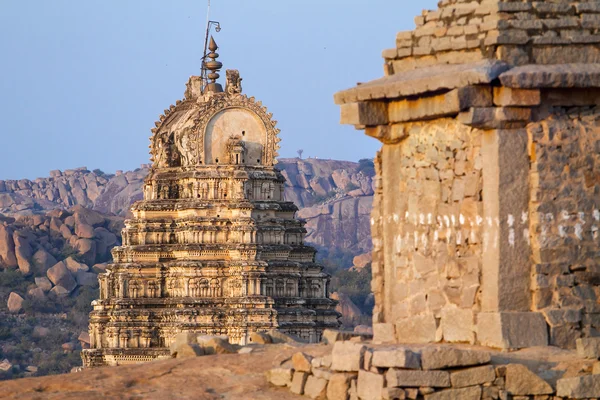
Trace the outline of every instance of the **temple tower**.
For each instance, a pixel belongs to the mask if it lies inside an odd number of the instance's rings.
[[[216,43],[211,39],[206,67],[209,71],[207,83],[197,76],[190,77],[184,99],[169,107],[156,123],[151,140],[152,168],[145,182],[143,199],[132,206],[133,217],[126,221],[123,233],[123,246],[113,249],[113,262],[100,277],[100,298],[94,302],[90,320],[91,348],[82,354],[85,366],[114,365],[146,361],[169,356],[169,347],[177,334],[186,331],[215,335],[227,335],[232,343],[245,344],[251,332],[275,329],[315,342],[319,340],[324,329],[339,327],[335,302],[328,298],[329,277],[315,261],[315,249],[304,244],[304,221],[295,219],[297,207],[283,198],[285,178],[275,167],[279,138],[272,115],[259,101],[242,94],[241,79],[237,70],[227,70],[225,91],[218,82],[220,65]]]

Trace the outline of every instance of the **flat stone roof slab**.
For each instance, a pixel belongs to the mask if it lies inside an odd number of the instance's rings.
[[[336,93],[334,97],[336,104],[343,104],[369,100],[393,99],[418,95],[429,92],[436,92],[442,90],[448,90],[478,84],[488,84],[497,78],[504,72],[510,69],[509,65],[501,61],[495,60],[484,60],[475,62],[462,64],[450,64],[438,65],[395,74],[359,85],[353,88]]]
[[[500,80],[503,86],[514,88],[530,89],[539,88],[583,88],[600,87],[600,64],[555,64],[553,65],[527,65],[514,68],[500,75]]]

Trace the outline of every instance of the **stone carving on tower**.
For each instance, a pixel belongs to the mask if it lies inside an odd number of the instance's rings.
[[[275,329],[315,342],[319,340],[324,329],[339,327],[335,302],[328,297],[329,277],[315,261],[315,249],[304,244],[304,221],[295,219],[297,207],[283,198],[285,179],[275,167],[279,140],[276,122],[260,102],[241,93],[241,79],[238,71],[228,69],[226,91],[216,82],[221,63],[217,61],[217,45],[211,37],[206,67],[210,72],[206,84],[198,77],[191,77],[183,100],[169,107],[155,124],[150,146],[153,165],[144,185],[144,199],[131,207],[132,218],[126,221],[122,234],[124,245],[113,250],[113,262],[100,277],[100,298],[94,301],[90,319],[91,348],[82,352],[84,366],[114,365],[141,362],[169,356],[169,347],[178,333],[188,331],[212,335],[227,335],[232,343],[245,344],[251,332]]]

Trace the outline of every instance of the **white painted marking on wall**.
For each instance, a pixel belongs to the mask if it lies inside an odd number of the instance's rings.
[[[428,213],[427,218],[428,224],[431,225],[432,223],[432,217],[433,217],[431,213]]]
[[[593,217],[596,221],[600,221],[600,210],[595,209],[593,212]]]
[[[523,213],[522,211],[521,218],[521,222],[522,224],[526,224],[528,219],[528,213],[524,211]]]
[[[509,244],[512,247],[516,246],[515,245],[515,232],[513,228],[512,228],[510,229],[509,230],[508,238]]]
[[[462,231],[460,230],[458,230],[456,236],[456,243],[459,245],[461,245],[462,241]]]
[[[396,238],[395,242],[396,248],[396,253],[401,253],[402,249],[402,239],[401,235],[397,235]]]
[[[564,226],[562,225],[560,225],[558,226],[559,236],[562,238],[566,237],[566,230]]]
[[[446,215],[443,216],[445,224],[447,228],[450,227],[450,220],[448,216]]]
[[[439,239],[439,233],[437,228],[434,232],[434,242],[437,242]]]
[[[578,223],[575,227],[575,234],[579,240],[583,240],[583,230],[582,225]]]
[[[481,216],[477,215],[476,218],[476,222],[477,226],[481,226],[483,222],[483,218]]]
[[[413,233],[414,239],[414,248],[417,249],[418,249],[419,243],[419,236],[417,231],[414,231],[414,235]]]
[[[565,210],[562,210],[561,213],[561,218],[564,220],[568,220],[570,217],[569,213]]]
[[[512,214],[508,214],[507,219],[507,223],[509,227],[512,227],[514,224],[515,220],[513,215]]]
[[[405,213],[405,220],[408,220],[409,218],[410,214],[407,210]]]
[[[493,223],[493,221],[491,217],[486,217],[486,221],[489,227],[492,227]]]
[[[420,225],[424,225],[425,223],[425,216],[422,212],[419,216],[419,223]]]
[[[451,215],[451,220],[453,228],[455,225],[456,227],[456,219],[455,215]]]
[[[423,245],[423,249],[426,251],[428,247],[428,238],[426,234],[424,232],[421,237],[421,241]]]
[[[393,218],[394,222],[397,223],[399,222],[399,218],[398,214],[394,213]]]
[[[446,240],[447,244],[449,244],[451,240],[451,236],[452,232],[451,229],[448,228],[446,231]]]
[[[578,218],[581,223],[584,224],[586,223],[585,218],[585,213],[583,212],[578,212]]]
[[[549,213],[545,214],[546,221],[548,222],[552,222],[554,219],[554,215],[552,213]]]
[[[463,214],[460,214],[459,217],[459,223],[462,225],[466,224],[465,223],[465,218]]]
[[[531,239],[529,233],[529,229],[527,228],[526,227],[523,231],[523,237],[526,241],[529,246],[531,243]]]
[[[591,230],[592,234],[592,237],[595,239],[599,238],[598,237],[598,227],[596,226],[592,226]]]

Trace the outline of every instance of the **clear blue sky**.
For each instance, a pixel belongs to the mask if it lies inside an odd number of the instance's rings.
[[[206,0],[37,0],[0,0],[0,113],[3,123],[0,145],[0,179],[36,178],[47,175],[50,170],[85,166],[111,172],[136,168],[148,161],[149,130],[163,110],[182,97],[188,77],[199,73],[206,17]],[[379,144],[351,127],[339,125],[339,108],[332,103],[334,92],[383,76],[381,50],[394,46],[396,31],[414,29],[413,19],[424,8],[435,8],[436,1],[342,0],[212,0],[211,19],[220,21],[223,29],[215,35],[224,68],[240,69],[244,92],[263,101],[279,122],[282,139],[281,157],[295,157],[297,149],[304,148],[304,156],[352,160],[374,156]]]

